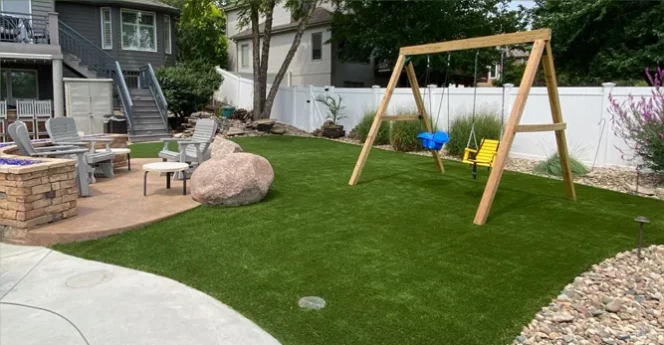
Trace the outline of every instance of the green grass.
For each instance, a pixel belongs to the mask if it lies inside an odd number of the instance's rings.
[[[487,224],[481,228],[471,223],[488,175],[483,169],[475,182],[468,166],[446,161],[446,175],[435,172],[431,158],[373,149],[358,186],[346,185],[361,147],[317,139],[274,136],[236,139],[245,150],[265,156],[272,163],[276,178],[266,200],[256,205],[234,208],[200,207],[145,228],[94,241],[54,246],[58,250],[85,258],[121,265],[170,277],[202,291],[226,303],[268,331],[285,345],[387,344],[419,344],[502,345],[509,343],[542,307],[576,276],[604,258],[635,246],[638,230],[633,218],[639,214],[650,218],[645,237],[647,243],[664,243],[664,202],[577,185],[578,203],[565,199],[561,181],[506,171]],[[329,304],[321,311],[304,311],[297,307],[298,298],[309,295],[323,296]],[[158,145],[132,146],[133,153],[157,154]]]
[[[147,143],[133,144],[130,146],[131,150],[131,158],[152,158],[157,157],[158,152],[162,150],[164,144],[160,142],[150,142],[152,143]],[[177,151],[177,143],[171,142],[168,147],[170,150]]]

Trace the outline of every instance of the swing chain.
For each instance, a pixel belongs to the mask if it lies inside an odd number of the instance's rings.
[[[474,74],[473,85],[474,89],[473,96],[472,122],[470,135],[466,146],[469,147],[472,140],[475,145],[475,149],[479,148],[477,141],[475,130],[476,105],[477,95],[477,76],[478,64],[479,50],[480,49],[476,50],[474,65]]]

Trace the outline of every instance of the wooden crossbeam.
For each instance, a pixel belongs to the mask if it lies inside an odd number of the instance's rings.
[[[453,51],[501,46],[534,42],[538,40],[543,40],[547,41],[551,39],[551,29],[542,29],[537,30],[489,36],[444,42],[402,47],[399,54],[408,56],[428,54]]]
[[[515,132],[534,132],[557,131],[564,131],[567,127],[567,123],[555,123],[551,124],[535,124],[517,125]]]
[[[384,115],[383,120],[388,121],[408,121],[419,120],[419,115],[415,114],[416,115],[401,115],[385,116]]]

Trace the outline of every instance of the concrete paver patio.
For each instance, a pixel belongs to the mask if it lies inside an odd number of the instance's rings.
[[[125,345],[129,344],[156,345],[212,344],[245,345],[279,345],[279,342],[252,322],[222,303],[205,294],[170,279],[121,267],[80,259],[41,247],[18,246],[0,243],[0,343],[5,344],[60,344]]]
[[[170,189],[166,189],[166,178],[153,173],[149,174],[147,180],[147,196],[143,196],[143,176],[142,165],[148,163],[162,161],[157,159],[132,159],[132,171],[122,168],[115,171],[116,176],[112,178],[98,178],[96,183],[91,185],[92,197],[79,198],[77,203],[78,211],[77,216],[32,230],[28,233],[24,244],[37,245],[48,245],[93,239],[137,228],[193,208],[200,204],[191,199],[188,190],[186,195],[182,195],[182,181],[172,181]]]

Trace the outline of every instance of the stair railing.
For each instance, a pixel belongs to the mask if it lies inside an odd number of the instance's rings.
[[[114,66],[115,64],[114,72],[112,75],[113,80],[114,80],[124,113],[128,122],[128,130],[129,134],[134,134],[133,117],[133,102],[128,88],[119,62],[115,61]]]
[[[88,66],[88,68],[96,72],[101,77],[110,77],[114,68],[114,61],[113,57],[101,49],[78,32],[63,22],[59,20],[59,36],[62,52],[70,54],[80,59],[82,63]]]
[[[164,123],[164,124],[168,126],[168,105],[157,78],[152,66],[149,62],[148,65],[141,68],[140,71],[140,86],[143,88],[148,88],[151,92],[157,106],[160,114]]]

